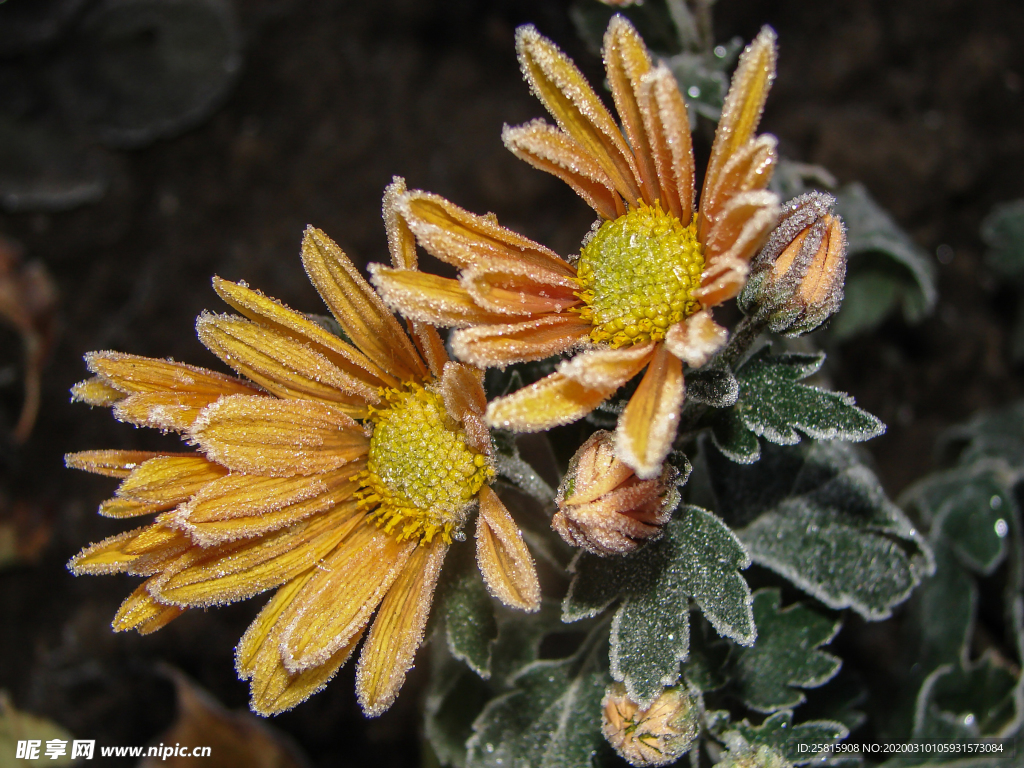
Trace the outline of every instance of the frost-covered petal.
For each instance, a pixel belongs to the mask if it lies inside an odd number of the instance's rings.
[[[460,282],[479,306],[492,311],[505,314],[537,314],[562,311],[581,302],[575,294],[580,290],[576,280],[549,271],[523,264],[511,263],[506,265],[475,265],[464,270],[460,276]]]
[[[631,379],[640,371],[654,353],[656,345],[652,341],[618,349],[600,348],[581,353],[559,364],[558,373],[589,388],[609,389],[613,392]]]
[[[69,468],[74,468],[110,477],[125,478],[130,474],[141,464],[149,459],[170,454],[147,451],[115,450],[92,450],[65,454],[65,465]]]
[[[707,192],[708,198],[702,202],[702,209],[709,223],[716,222],[724,207],[738,194],[767,188],[777,159],[777,139],[770,135],[762,135],[750,141],[734,153],[723,166],[715,186]]]
[[[149,589],[152,578],[138,587],[121,605],[112,622],[115,633],[135,629],[142,635],[149,634],[165,626],[184,612],[184,608],[159,602],[154,598]]]
[[[462,327],[484,323],[502,323],[510,319],[510,314],[491,311],[480,306],[473,297],[459,281],[413,270],[392,269],[379,264],[370,264],[369,269],[373,283],[388,304],[404,316],[413,320],[443,327]]]
[[[206,485],[226,475],[229,470],[197,453],[171,456],[158,456],[145,461],[132,471],[116,490],[117,496],[142,502],[175,505],[187,499]]]
[[[467,437],[467,444],[479,453],[489,457],[492,453],[490,435],[483,418],[487,403],[483,383],[483,372],[470,366],[449,361],[445,366],[440,384],[440,388],[446,411],[462,425]]]
[[[460,359],[478,366],[503,368],[518,362],[540,360],[568,351],[588,337],[592,326],[590,322],[581,320],[575,313],[545,315],[518,323],[490,325],[481,325],[454,331],[451,343],[454,354]]]
[[[660,189],[662,206],[685,225],[692,219],[695,190],[695,170],[687,107],[672,73],[664,64],[660,65],[642,77],[638,94],[638,100],[648,135]]]
[[[110,386],[127,394],[140,393],[177,392],[207,396],[209,403],[221,396],[236,394],[252,394],[256,389],[241,380],[205,369],[173,361],[156,359],[110,351],[89,352],[84,356],[89,371],[98,375]]]
[[[479,496],[480,506],[476,529],[477,561],[487,587],[492,594],[508,606],[531,612],[540,609],[540,588],[533,559],[515,522],[495,492],[485,485],[481,489]]]
[[[263,397],[232,396],[221,400],[205,409],[194,425],[189,436],[210,458],[234,471],[273,477],[288,477],[296,474],[309,475],[330,471],[367,454],[369,442],[356,422],[336,409],[311,401],[294,401]]]
[[[645,375],[620,417],[615,435],[616,453],[621,460],[634,469],[640,479],[652,479],[662,472],[662,464],[670,449],[676,434],[680,409],[684,393],[682,362],[662,344],[658,344]]]
[[[126,397],[125,392],[112,386],[102,376],[95,376],[74,385],[71,390],[72,402],[83,402],[91,406],[98,406],[109,407]]]
[[[302,259],[308,275],[336,319],[357,347],[378,366],[401,381],[424,377],[426,370],[413,345],[399,323],[344,253],[324,232],[309,226],[304,235],[302,246]]]
[[[365,714],[372,717],[382,714],[393,703],[413,662],[416,651],[422,641],[435,587],[448,546],[438,538],[431,543],[419,545],[409,558],[398,578],[388,591],[374,620],[357,664],[356,689],[358,700]]]
[[[725,206],[705,241],[705,268],[701,278],[701,287],[692,294],[705,306],[714,306],[735,296],[745,283],[747,272],[746,266],[755,252],[764,242],[777,222],[781,210],[777,196],[773,193],[761,190],[745,192],[735,195]]]
[[[728,331],[713,320],[709,311],[703,310],[670,327],[664,342],[669,351],[692,368],[700,368],[720,349],[724,346],[728,338]]]

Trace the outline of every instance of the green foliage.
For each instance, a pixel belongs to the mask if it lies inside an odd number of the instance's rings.
[[[1016,364],[1024,361],[1024,232],[1024,199],[997,205],[983,222],[980,235],[989,248],[986,257],[987,266],[1003,281],[1012,284],[1018,292],[1015,322],[1011,333],[1010,348],[1011,357]]]
[[[752,746],[767,746],[775,750],[795,766],[805,765],[811,763],[820,764],[824,762],[822,753],[813,749],[815,745],[831,744],[845,739],[849,732],[841,723],[829,721],[809,721],[794,725],[792,711],[784,710],[770,716],[760,726],[753,726],[746,720],[730,726],[737,732]]]
[[[463,661],[482,678],[490,677],[492,648],[498,632],[492,599],[487,590],[469,546],[458,546],[453,548],[446,566],[438,600],[444,619],[448,647],[453,657]]]
[[[760,456],[760,448],[756,435],[777,444],[792,445],[801,441],[797,430],[815,439],[867,440],[884,432],[885,427],[876,417],[856,407],[852,398],[843,393],[833,392],[798,383],[819,370],[825,359],[825,355],[787,354],[772,356],[767,345],[745,363],[738,372],[739,394],[736,403],[727,411],[715,414],[712,421],[713,439],[722,452],[738,463],[752,463]]]
[[[744,703],[753,710],[769,713],[798,706],[807,699],[798,688],[814,688],[826,684],[839,670],[841,662],[837,657],[819,650],[820,646],[830,643],[840,628],[842,622],[826,618],[801,604],[794,604],[782,610],[780,590],[763,588],[754,594],[753,612],[759,636],[752,648],[734,648],[733,680]]]
[[[922,578],[933,571],[930,549],[900,509],[887,499],[876,477],[860,462],[850,446],[835,441],[780,448],[766,443],[761,460],[750,466],[737,465],[714,451],[705,451],[718,510],[734,525],[753,562],[773,570],[832,609],[851,608],[868,620],[887,619],[894,607],[905,600]]]
[[[569,567],[574,576],[563,604],[563,620],[574,621],[599,614],[620,596],[622,601],[613,619],[610,642],[611,672],[616,681],[624,682],[631,698],[646,707],[665,686],[676,684],[680,674],[679,662],[686,658],[689,647],[689,611],[691,597],[718,632],[744,646],[752,643],[756,635],[749,588],[737,569],[746,568],[750,562],[741,544],[720,518],[698,507],[686,506],[677,511],[676,518],[666,526],[663,538],[626,557],[604,558],[581,552]]]

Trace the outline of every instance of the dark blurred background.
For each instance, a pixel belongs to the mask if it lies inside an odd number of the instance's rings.
[[[166,3],[9,0],[0,4],[0,228],[13,270],[32,262],[49,273],[55,292],[25,321],[49,356],[41,374],[41,405],[31,436],[15,440],[26,371],[15,326],[0,328],[0,540],[11,542],[0,575],[0,683],[18,707],[53,719],[77,736],[108,744],[142,744],[158,737],[174,718],[174,687],[154,664],[165,660],[187,673],[231,709],[246,707],[248,686],[234,678],[232,648],[263,600],[206,612],[194,611],[153,636],[114,635],[108,622],[135,582],[127,577],[73,578],[63,565],[80,547],[127,527],[94,513],[115,482],[63,469],[64,452],[98,448],[175,449],[178,440],[116,423],[107,412],[69,403],[68,387],[87,376],[80,356],[91,349],[111,349],[219,367],[192,332],[201,309],[221,309],[210,287],[211,274],[246,282],[305,312],[324,311],[297,258],[301,232],[310,223],[324,229],[358,262],[387,260],[379,200],[393,174],[478,212],[495,211],[503,224],[570,254],[592,222],[592,212],[559,182],[517,161],[500,144],[500,127],[542,115],[519,74],[512,43],[515,26],[531,21],[572,55],[595,84],[603,82],[601,63],[576,34],[565,2],[500,0],[333,2],[306,0]],[[832,352],[832,382],[890,425],[886,435],[867,444],[890,495],[933,468],[936,435],[978,409],[1008,403],[1024,389],[1006,351],[1015,295],[985,270],[978,226],[995,203],[1024,196],[1024,16],[1018,0],[849,0],[843,3],[720,0],[715,10],[715,39],[750,38],[767,22],[780,33],[780,69],[762,126],[778,136],[785,156],[826,167],[842,182],[858,180],[937,261],[940,296],[937,312],[915,328],[898,318]],[[390,712],[367,722],[355,706],[351,664],[323,693],[274,721],[317,766],[420,764],[418,707],[423,661]],[[707,125],[696,139],[706,153]]]

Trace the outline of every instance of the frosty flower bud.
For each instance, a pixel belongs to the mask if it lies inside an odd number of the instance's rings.
[[[616,683],[607,689],[603,702],[603,733],[616,752],[633,766],[661,766],[674,762],[686,752],[698,733],[698,706],[693,696],[682,687],[666,688],[648,708],[642,709],[628,696],[624,685]]]
[[[599,555],[622,555],[633,551],[642,541],[660,536],[662,528],[680,499],[675,482],[679,472],[666,462],[659,477],[647,480],[640,480],[631,468],[615,456],[612,432],[598,431],[591,436],[575,454],[556,496],[557,511],[552,520],[552,526],[567,543]]]
[[[842,220],[831,213],[835,200],[831,195],[812,191],[789,202],[784,208],[780,222],[752,263],[749,280],[739,299],[739,306],[745,313],[765,322],[772,331],[789,336],[797,336],[814,330],[839,309],[842,299],[846,268],[846,237]]]

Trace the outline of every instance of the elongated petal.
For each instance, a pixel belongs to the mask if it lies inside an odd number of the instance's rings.
[[[433,325],[417,321],[409,320],[412,337],[423,358],[427,363],[431,373],[435,378],[439,378],[445,365],[450,359],[445,348],[444,342]]]
[[[399,381],[375,364],[361,352],[306,316],[291,309],[276,300],[242,285],[215,277],[212,286],[225,302],[248,318],[308,344],[327,357],[348,375],[362,381],[371,388],[381,385],[397,386]]]
[[[636,163],[613,118],[574,64],[550,41],[540,35],[533,26],[524,26],[516,30],[516,45],[523,74],[535,95],[540,99],[563,131],[572,137],[602,168],[612,181],[620,195],[631,205],[636,205],[641,198]]]
[[[324,232],[309,226],[304,235],[302,247],[302,260],[309,277],[339,323],[358,348],[378,366],[393,376],[404,381],[425,376],[427,370],[401,326],[344,253]]]
[[[591,388],[608,389],[610,394],[634,377],[647,363],[657,347],[652,341],[618,349],[600,348],[581,353],[559,364],[558,372],[564,376]]]
[[[666,335],[665,344],[670,352],[691,367],[696,368],[703,366],[724,346],[728,339],[728,331],[713,320],[709,311],[703,310],[670,327]]]
[[[204,408],[216,401],[220,397],[207,393],[165,391],[163,392],[142,392],[130,395],[116,403],[113,409],[113,414],[118,420],[138,426],[150,427],[163,431],[186,432],[193,424]]]
[[[479,567],[490,592],[508,606],[531,612],[540,609],[540,588],[533,559],[523,540],[520,530],[502,502],[490,487],[485,485],[480,490],[480,510],[476,527],[477,559]]]
[[[361,652],[357,667],[356,690],[359,702],[365,714],[371,717],[378,716],[390,707],[397,695],[413,662],[416,651],[422,641],[435,587],[447,549],[443,541],[435,539],[432,543],[418,546],[408,559],[401,573],[384,598]]]
[[[470,293],[477,304],[485,309],[504,314],[538,314],[561,311],[581,303],[575,294],[579,291],[579,285],[573,279],[523,264],[508,264],[500,267],[478,265],[465,269],[460,276],[460,283]]]
[[[69,570],[76,575],[103,575],[128,572],[133,572],[145,575],[137,566],[138,562],[154,552],[160,552],[166,556],[177,556],[189,546],[188,538],[159,524],[154,524],[112,536],[85,548],[68,563]]]
[[[210,401],[222,396],[234,394],[253,394],[255,389],[243,381],[205,369],[172,361],[149,358],[110,351],[86,353],[85,358],[88,369],[101,377],[111,386],[128,394],[139,393],[176,392],[208,396]]]
[[[146,451],[112,450],[95,450],[65,454],[65,465],[69,468],[79,469],[101,475],[118,478],[125,478],[141,464],[149,459],[169,454]]]
[[[716,132],[701,197],[701,210],[703,217],[710,222],[704,207],[709,191],[718,185],[720,173],[731,156],[751,140],[759,122],[768,93],[775,76],[776,56],[776,34],[766,25],[742,54],[733,76]]]
[[[403,569],[417,543],[413,542],[399,543],[394,537],[375,527],[365,524],[323,561],[320,573],[305,586],[294,602],[295,611],[282,634],[280,648],[283,661],[288,671],[297,672],[322,664],[363,627]]]
[[[705,249],[705,268],[701,280],[701,288],[694,292],[694,296],[705,306],[713,306],[735,296],[745,283],[748,262],[767,237],[778,220],[780,207],[777,196],[773,193],[765,191],[751,191],[735,195],[725,206],[707,238]]]
[[[329,512],[255,539],[246,539],[207,548],[193,547],[186,552],[157,579],[151,589],[162,601],[184,606],[206,607],[238,601],[278,586],[320,562],[356,526],[363,525],[362,516],[354,502]]]
[[[261,397],[234,396],[220,400],[203,411],[190,432],[190,437],[209,457],[235,471],[271,477],[289,477],[297,474],[308,475],[330,471],[367,454],[369,442],[357,424],[350,418],[329,406],[309,401],[292,401]]]
[[[472,296],[459,281],[413,270],[392,269],[379,264],[371,264],[369,268],[372,280],[386,302],[407,318],[443,327],[462,327],[484,323],[507,322],[510,314],[491,311],[480,306]]]
[[[663,63],[642,78],[638,98],[650,143],[661,192],[662,206],[686,225],[692,220],[695,190],[695,170],[688,111],[673,74]]]
[[[383,200],[382,208],[392,265],[397,269],[416,269],[418,265],[418,260],[414,235],[400,214],[398,208],[399,201],[408,192],[405,179],[399,176],[394,176],[390,185],[386,188]]]
[[[452,350],[459,359],[481,367],[497,367],[503,369],[508,365],[525,361],[540,360],[568,351],[588,337],[593,324],[579,318],[575,313],[543,315],[534,319],[512,324],[482,325],[456,331],[452,335]]]
[[[616,455],[633,468],[640,479],[650,479],[662,474],[662,463],[670,450],[676,435],[680,408],[683,402],[684,386],[682,362],[662,344],[658,344],[657,349],[639,386],[620,417],[615,435]]]
[[[448,413],[462,424],[467,437],[467,444],[479,453],[490,456],[492,452],[490,434],[483,420],[483,416],[486,408],[486,395],[483,388],[483,372],[470,366],[459,363],[449,362],[445,366],[440,384],[440,390]]]
[[[200,545],[209,546],[264,534],[298,522],[317,513],[331,509],[350,499],[359,486],[351,477],[365,468],[365,462],[355,461],[333,472],[316,475],[285,478],[265,478],[242,475],[232,475],[210,484],[176,512],[176,523]]]
[[[540,120],[535,120],[522,126],[514,127],[504,126],[502,133],[503,143],[514,155],[538,169],[556,176],[566,183],[604,219],[613,219],[625,213],[625,206],[612,181],[598,163],[572,138],[559,129]]]
[[[604,36],[603,49],[606,71],[614,102],[627,138],[635,156],[644,200],[648,205],[653,205],[655,201],[663,198],[655,165],[648,125],[642,113],[640,91],[642,78],[651,70],[651,60],[645,45],[633,26],[622,15],[614,15]]]
[[[311,346],[288,335],[239,317],[205,312],[197,320],[196,329],[200,341],[229,366],[272,393],[283,398],[309,399],[335,404],[344,411],[359,414],[365,413],[364,403],[378,404],[381,400],[375,388],[348,374]]]
[[[362,631],[358,632],[348,644],[341,648],[322,665],[294,675],[285,669],[279,653],[280,634],[283,628],[279,618],[291,604],[295,596],[316,572],[311,570],[279,588],[245,633],[236,650],[236,667],[241,679],[251,679],[251,707],[257,713],[266,716],[286,711],[322,689],[351,655],[362,636]]]
[[[74,385],[71,390],[72,402],[83,402],[91,406],[100,406],[109,407],[121,400],[126,396],[124,392],[110,385],[106,380],[99,376],[95,376]]]
[[[159,456],[145,461],[129,474],[116,491],[116,496],[146,503],[177,504],[187,499],[206,485],[227,474],[227,468],[208,460],[204,456],[195,454]]]
[[[481,216],[469,212],[439,196],[413,189],[395,200],[396,208],[421,246],[438,259],[461,268],[482,262],[489,264],[496,262],[526,263],[562,275],[575,276],[574,268],[547,248],[500,225],[493,215]]]
[[[115,497],[102,502],[98,510],[98,515],[114,518],[130,518],[164,511],[173,508],[177,504],[159,503],[149,503]]]
[[[702,202],[702,207],[708,222],[716,222],[724,207],[738,194],[767,188],[777,159],[777,140],[772,135],[762,135],[750,141],[734,153],[723,166],[715,185],[707,192],[707,200]]]
[[[185,609],[177,606],[168,605],[158,602],[147,589],[151,580],[140,586],[123,602],[113,620],[112,625],[115,632],[121,632],[135,628],[141,635],[149,634],[165,626],[183,613]]]

